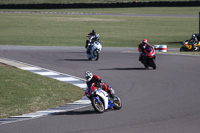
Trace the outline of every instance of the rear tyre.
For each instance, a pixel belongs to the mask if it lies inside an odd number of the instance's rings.
[[[117,110],[121,109],[122,105],[121,101],[119,97],[115,96],[114,99],[114,107],[113,108]]]

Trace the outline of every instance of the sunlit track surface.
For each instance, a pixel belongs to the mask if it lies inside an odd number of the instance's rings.
[[[22,12],[18,11],[1,11],[0,13],[16,14],[48,14],[63,15],[91,15],[106,16],[131,16],[129,17],[134,16],[132,17],[136,16],[151,17],[179,17],[194,18],[198,18],[198,15],[166,15],[150,14],[114,14],[106,13],[108,14],[102,13],[90,13],[74,12],[32,12],[20,11]]]
[[[0,132],[5,133],[17,133],[26,132],[30,133],[41,132],[55,133],[56,132],[63,133],[67,132],[96,133],[108,132],[115,133],[128,133],[132,132],[137,133],[198,133],[200,130],[200,103],[199,72],[200,60],[199,56],[176,55],[158,54],[156,62],[157,66],[157,70],[149,69],[144,69],[144,67],[138,60],[138,53],[134,52],[124,52],[127,51],[137,51],[133,48],[103,48],[98,61],[88,61],[86,55],[84,48],[76,47],[30,47],[0,46],[0,57],[13,59],[63,73],[69,74],[83,79],[84,71],[89,70],[98,75],[115,89],[117,94],[122,99],[122,109],[117,111],[113,110],[109,110],[102,114],[97,114],[91,106],[74,111],[64,112],[58,114],[35,119],[18,122],[2,125],[0,127]]]

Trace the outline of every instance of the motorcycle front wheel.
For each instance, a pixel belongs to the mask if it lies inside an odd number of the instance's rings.
[[[88,60],[92,60],[91,56],[88,54],[87,53]]]
[[[156,65],[153,59],[151,59],[150,62],[151,67],[154,69],[156,69]]]
[[[186,51],[185,45],[184,47],[183,45],[180,49],[180,52]]]
[[[97,98],[92,98],[92,102],[91,100],[93,108],[99,113],[103,113],[105,110],[104,105],[102,99],[101,100],[98,96],[98,101]]]
[[[94,58],[96,62],[99,58],[99,52],[95,50],[94,53],[95,57]]]
[[[142,63],[147,70],[149,66],[145,60],[143,60]]]

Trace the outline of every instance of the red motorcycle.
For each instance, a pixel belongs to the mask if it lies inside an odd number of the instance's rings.
[[[152,67],[154,69],[156,69],[156,65],[154,61],[156,59],[155,52],[154,48],[148,45],[144,48],[144,53],[142,54],[142,58],[141,63],[143,63],[145,67],[145,68]]]

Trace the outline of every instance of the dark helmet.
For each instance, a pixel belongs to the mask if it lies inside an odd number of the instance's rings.
[[[96,30],[93,29],[92,32],[94,34],[96,34]]]
[[[194,33],[192,36],[192,38],[195,38],[196,37]]]
[[[97,79],[95,82],[95,86],[99,88],[100,87],[102,86],[102,80],[101,79]]]

